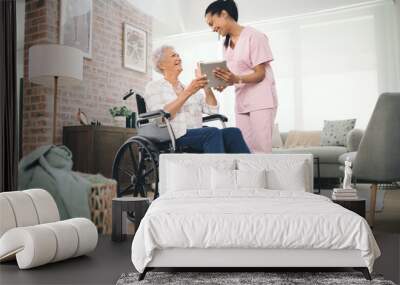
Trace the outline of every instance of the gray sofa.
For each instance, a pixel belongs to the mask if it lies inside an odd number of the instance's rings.
[[[341,164],[339,161],[339,157],[345,157],[349,153],[353,153],[358,150],[361,139],[363,135],[363,131],[358,129],[354,129],[348,133],[346,140],[346,146],[310,146],[306,147],[286,148],[273,148],[272,153],[281,153],[285,154],[290,153],[298,153],[302,154],[306,153],[310,153],[319,158],[320,168],[320,177],[323,178],[337,179],[343,176],[342,171],[340,168]],[[284,146],[286,141],[288,134],[287,132],[282,132],[281,136]],[[314,167],[314,177],[317,177],[317,169],[318,168]]]

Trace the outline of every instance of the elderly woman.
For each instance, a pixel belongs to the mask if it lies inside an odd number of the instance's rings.
[[[171,124],[176,140],[176,144],[178,148],[189,147],[197,152],[204,153],[250,153],[249,149],[246,144],[239,129],[235,128],[230,128],[220,129],[212,127],[202,127],[202,113],[213,114],[218,113],[218,103],[211,89],[206,87],[207,83],[207,77],[197,75],[187,87],[183,85],[178,78],[182,70],[181,60],[173,47],[164,45],[154,51],[153,56],[153,63],[156,70],[163,75],[162,79],[150,82],[146,85],[145,95],[146,103],[149,111],[162,109],[172,115]],[[202,88],[205,92],[200,92]]]

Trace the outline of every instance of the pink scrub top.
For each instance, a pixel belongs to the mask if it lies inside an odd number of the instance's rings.
[[[224,56],[227,62],[227,66],[234,74],[242,76],[255,72],[252,68],[262,63],[270,63],[273,59],[267,36],[251,27],[244,27],[236,44],[234,50],[229,46],[224,49]],[[260,83],[246,84],[235,84],[236,102],[235,107],[236,113],[247,113],[258,110],[277,107],[277,99],[274,75],[270,64],[266,64],[266,74],[264,79]]]

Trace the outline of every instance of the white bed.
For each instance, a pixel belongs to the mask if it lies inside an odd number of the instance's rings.
[[[346,267],[360,268],[368,279],[375,260],[381,254],[366,220],[322,196],[312,194],[313,159],[311,155],[217,155],[169,154],[160,156],[160,197],[152,203],[139,227],[132,244],[132,262],[143,278],[148,269],[156,267]]]

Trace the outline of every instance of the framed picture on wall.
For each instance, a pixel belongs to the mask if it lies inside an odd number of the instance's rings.
[[[146,73],[147,57],[147,35],[145,31],[141,30],[130,25],[124,22],[124,38],[123,61],[123,66],[130,69],[141,72]]]
[[[83,51],[85,58],[91,58],[92,42],[92,24],[93,4],[92,0],[61,0],[60,17],[60,44],[78,48]]]

